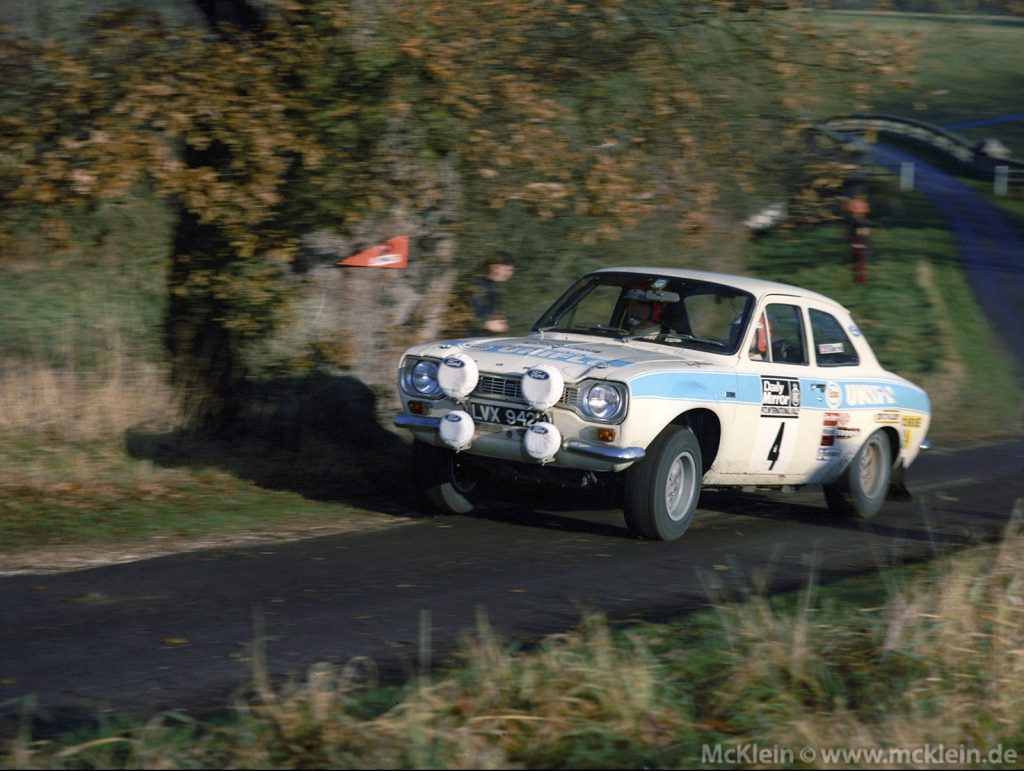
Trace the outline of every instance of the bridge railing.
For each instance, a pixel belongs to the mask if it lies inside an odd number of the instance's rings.
[[[992,180],[995,194],[1006,194],[1010,188],[1024,188],[1024,163],[992,152],[993,144],[987,141],[971,142],[948,130],[919,120],[887,115],[848,115],[832,117],[817,125],[818,129],[832,136],[875,134],[891,136],[926,145],[962,165],[969,171],[980,177]]]

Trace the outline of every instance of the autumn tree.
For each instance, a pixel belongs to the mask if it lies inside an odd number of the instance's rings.
[[[166,337],[174,375],[198,423],[230,423],[236,386],[251,367],[244,352],[289,322],[290,300],[317,259],[328,262],[398,226],[412,236],[417,265],[404,276],[388,278],[389,315],[369,338],[350,320],[351,349],[371,349],[380,365],[367,379],[390,377],[397,352],[420,335],[436,334],[465,261],[457,245],[474,231],[502,235],[485,225],[512,208],[528,221],[555,223],[566,243],[588,244],[614,238],[655,218],[674,220],[679,244],[696,243],[716,221],[741,218],[744,201],[793,164],[822,96],[846,95],[850,110],[865,106],[872,88],[899,81],[911,47],[903,40],[850,38],[821,29],[814,16],[776,1],[678,3],[671,0],[482,0],[473,3],[421,0],[388,4],[359,0],[281,0],[249,5],[242,24],[207,30],[170,30],[140,10],[102,15],[73,43],[6,41],[0,61],[8,88],[2,98],[0,176],[4,237],[13,238],[39,221],[57,239],[69,214],[148,185],[180,213],[171,259]],[[825,167],[807,176],[802,196],[812,205],[836,175]],[[364,276],[351,280],[360,301],[372,303],[383,286]]]

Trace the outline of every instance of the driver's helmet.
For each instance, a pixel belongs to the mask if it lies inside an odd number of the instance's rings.
[[[628,290],[623,297],[628,301],[636,301],[644,303],[650,306],[650,319],[651,321],[660,323],[663,319],[666,307],[666,303],[662,301],[653,301],[648,299],[647,294],[651,287],[648,283]]]

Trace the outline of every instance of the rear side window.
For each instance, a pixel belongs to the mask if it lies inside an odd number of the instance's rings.
[[[809,312],[811,326],[814,342],[814,348],[817,364],[821,366],[852,366],[859,364],[859,358],[849,338],[841,325],[835,317],[823,311],[812,309]]]

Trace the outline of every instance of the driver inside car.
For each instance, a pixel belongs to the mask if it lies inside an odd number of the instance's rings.
[[[643,337],[656,335],[662,332],[662,320],[664,309],[664,303],[642,299],[642,293],[632,289],[626,296],[629,300],[626,310],[625,326],[629,335],[635,337]]]

